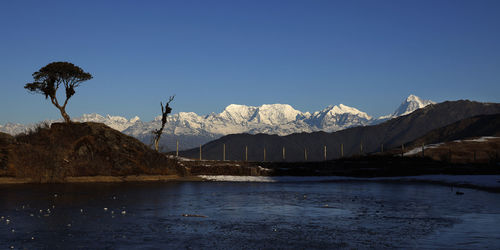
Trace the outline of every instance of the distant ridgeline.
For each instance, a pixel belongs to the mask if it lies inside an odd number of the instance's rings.
[[[342,150],[344,156],[381,151],[382,144],[385,149],[394,148],[413,141],[436,129],[446,126],[464,119],[480,115],[500,114],[500,103],[484,103],[460,100],[461,101],[449,101],[427,106],[407,115],[401,116],[376,125],[355,127],[331,133],[324,132],[298,133],[285,136],[258,134],[254,135],[248,134],[237,134],[225,136],[202,146],[202,159],[208,159],[219,160],[223,158],[223,151],[225,147],[225,160],[245,160],[245,156],[250,161],[263,161],[265,156],[267,161],[304,161],[306,157],[310,161],[324,161],[326,145],[326,159],[340,158]],[[486,136],[499,131],[499,115],[480,119],[475,118],[455,125],[455,137],[448,137],[453,138],[463,136]],[[200,148],[193,149],[179,152],[181,157],[200,158]],[[445,137],[438,137],[444,131],[438,131],[436,135],[429,137],[429,142],[420,141],[419,143],[430,143],[440,139],[449,139]],[[459,129],[468,129],[460,133]]]
[[[256,134],[260,133],[269,134],[275,134],[283,136],[295,133],[324,131],[325,132],[333,132],[353,127],[379,124],[387,120],[408,114],[418,109],[434,103],[429,100],[425,100],[413,95],[409,95],[394,112],[388,115],[376,118],[355,108],[341,104],[337,105],[331,105],[321,110],[310,113],[297,110],[286,104],[266,104],[259,106],[252,106],[232,104],[228,106],[220,113],[211,113],[207,115],[201,115],[191,112],[181,112],[168,116],[164,132],[160,144],[164,151],[175,150],[177,140],[181,149],[189,149],[219,138],[225,135],[243,133]],[[94,122],[103,123],[116,130],[135,137],[147,144],[151,144],[153,140],[152,131],[160,127],[161,116],[150,122],[141,121],[137,116],[131,119],[118,116],[91,114],[85,114],[81,117],[76,118],[72,121],[83,122]],[[36,124],[25,125],[8,123],[10,124],[0,125],[0,132],[16,135],[30,129],[36,128]],[[50,123],[55,121],[46,121]]]

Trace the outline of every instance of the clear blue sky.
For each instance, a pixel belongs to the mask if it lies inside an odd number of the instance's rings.
[[[320,110],[328,105],[341,103],[358,108],[374,116],[384,115],[393,111],[407,95],[413,93],[423,98],[438,101],[462,99],[495,102],[500,102],[500,1],[419,0],[411,1],[332,1],[307,0],[299,1],[268,0],[256,1],[181,1],[0,1],[0,124],[8,122],[33,122],[61,117],[58,112],[43,96],[30,94],[22,86],[32,80],[31,74],[52,61],[70,61],[92,74],[95,78],[82,84],[68,105],[67,111],[73,118],[86,113],[122,115],[129,118],[136,115],[147,121],[160,113],[159,102],[174,94],[173,112],[192,111],[201,114],[220,111],[229,104],[261,105],[267,103],[287,103],[302,111]]]

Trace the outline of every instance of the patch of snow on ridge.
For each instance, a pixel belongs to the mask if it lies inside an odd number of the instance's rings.
[[[486,136],[485,136],[478,138],[474,139],[456,140],[452,141],[455,142],[486,142],[490,140],[497,139],[499,139],[500,137]],[[422,147],[419,146],[414,148],[409,151],[404,153],[405,156],[409,156],[417,154],[422,152]],[[444,142],[442,143],[438,143],[434,144],[424,145],[424,150],[426,149],[437,148],[444,144]]]
[[[404,153],[404,156],[409,156],[417,154],[422,152],[422,147],[419,146],[409,151]],[[427,149],[435,148],[439,147],[445,143],[436,143],[438,144],[434,144],[424,145],[424,150]]]
[[[496,139],[500,138],[500,137],[488,136],[484,136],[479,138],[467,140],[464,141],[477,142],[485,142],[489,140]]]

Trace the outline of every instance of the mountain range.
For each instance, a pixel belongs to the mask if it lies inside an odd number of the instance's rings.
[[[478,136],[497,135],[498,117],[492,114],[500,114],[500,103],[483,103],[464,100],[458,100],[429,105],[406,115],[400,116],[375,125],[354,127],[330,133],[324,132],[296,133],[285,136],[262,134],[232,134],[210,142],[202,146],[202,159],[221,160],[225,154],[225,160],[245,160],[246,154],[249,161],[267,161],[304,161],[307,154],[307,161],[319,161],[324,160],[325,148],[327,152],[327,159],[333,159],[354,154],[376,152],[400,147],[421,137],[427,140],[417,142],[426,144],[433,143],[437,140],[449,138],[459,138],[463,136]],[[179,152],[180,157],[198,158],[200,149],[195,147],[194,149]],[[493,115],[487,116],[461,121],[461,120],[481,115]],[[431,132],[428,137],[423,136]]]
[[[213,113],[203,116],[190,112],[181,112],[168,116],[163,136],[160,144],[165,151],[175,149],[178,140],[180,149],[192,148],[229,134],[247,133],[252,134],[273,134],[282,136],[295,133],[320,131],[333,132],[353,127],[378,124],[387,120],[411,113],[418,109],[435,103],[429,100],[424,100],[414,95],[409,95],[393,113],[378,118],[374,118],[366,113],[354,108],[342,104],[329,106],[313,113],[300,111],[287,104],[266,104],[259,106],[251,106],[232,104],[228,106],[220,113]],[[152,142],[152,131],[160,126],[161,116],[156,117],[153,121],[147,122],[141,121],[137,116],[129,120],[120,116],[102,116],[98,114],[85,114],[72,120],[79,122],[100,122],[126,134],[133,136],[148,144]],[[15,135],[36,127],[37,124],[20,124],[8,123],[0,126],[0,132]],[[56,121],[44,121],[49,124]]]

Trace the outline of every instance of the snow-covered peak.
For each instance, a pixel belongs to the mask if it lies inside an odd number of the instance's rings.
[[[378,118],[378,122],[382,122],[386,120],[409,114],[413,112],[418,109],[426,107],[426,106],[431,104],[435,104],[436,103],[430,100],[426,100],[422,99],[416,95],[410,94],[393,113],[388,115],[382,116]]]
[[[81,117],[74,119],[81,122],[99,122],[104,120],[105,119],[104,117],[100,115],[95,113],[90,113],[92,114],[83,114]]]
[[[130,119],[131,124],[132,123],[135,123],[141,120],[140,119],[138,116],[136,116]]]
[[[406,98],[406,102],[410,102],[414,101],[415,102],[422,102],[422,99],[417,96],[416,96],[412,94],[411,94]]]
[[[109,115],[109,114],[104,117],[104,116],[94,113],[90,114],[84,114],[80,117],[74,119],[75,121],[82,122],[96,122],[103,123],[110,127],[119,131],[122,131],[133,125],[135,123],[140,120],[137,116],[129,120],[124,117],[120,116],[115,116]]]
[[[296,120],[297,116],[303,113],[297,110],[296,110],[291,106],[287,104],[265,104],[259,107],[258,107],[256,111],[251,120],[252,121],[270,125],[279,124],[284,124]]]
[[[116,122],[120,122],[125,123],[129,121],[125,118],[120,116],[112,116],[108,114],[107,116],[106,114],[106,119],[112,121]]]
[[[239,123],[248,121],[254,114],[257,109],[257,107],[242,105],[234,104],[230,104],[232,105],[227,106],[221,114],[220,112],[220,117],[229,120]]]
[[[370,117],[368,114],[357,109],[343,104],[338,104],[340,105],[330,106],[329,106],[325,109],[322,111],[327,113],[330,115],[335,116],[333,115],[349,114],[356,115],[366,119],[371,119],[371,115]]]
[[[391,116],[396,117],[406,115],[415,111],[416,110],[424,107],[431,104],[435,104],[436,103],[430,100],[426,100],[422,99],[412,94],[407,97],[405,101],[403,101],[396,111]]]

